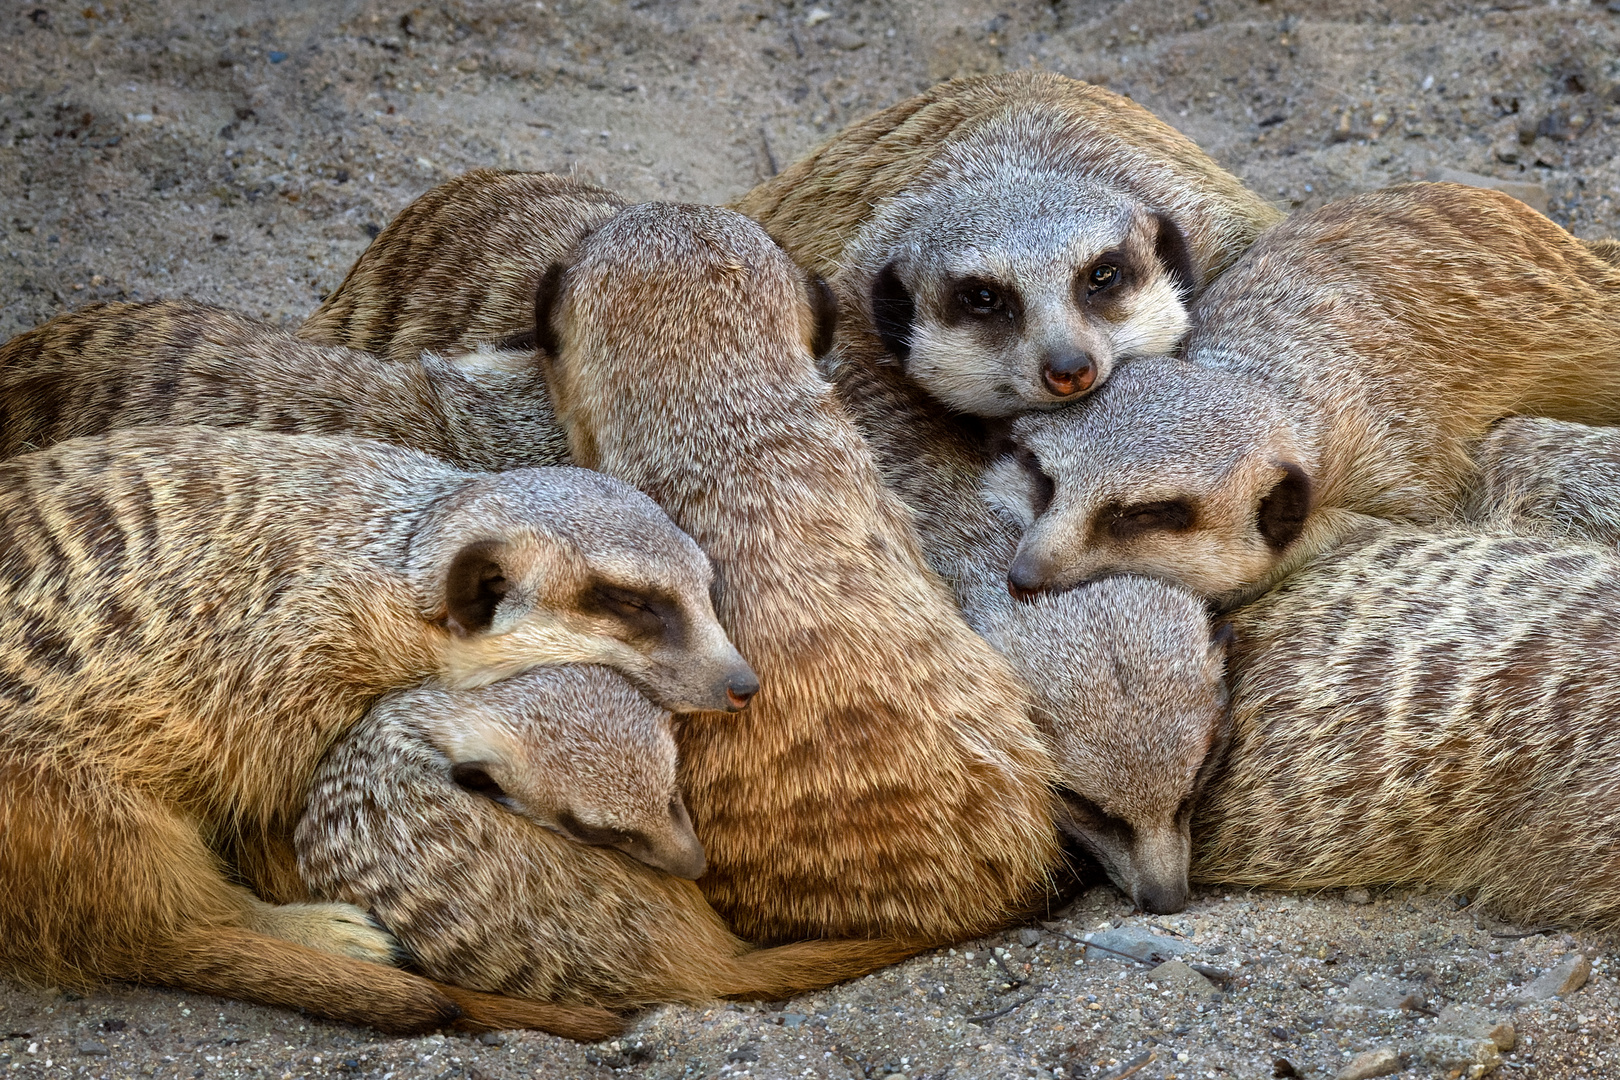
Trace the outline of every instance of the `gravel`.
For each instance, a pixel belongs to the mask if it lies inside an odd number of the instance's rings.
[[[566,171],[643,199],[727,200],[860,115],[954,74],[1039,66],[1104,83],[1148,105],[1280,206],[1300,208],[1387,183],[1464,173],[1505,186],[1584,238],[1620,233],[1620,3],[1166,0],[767,3],[534,0],[237,4],[29,0],[0,11],[0,338],[92,300],[190,295],[291,324],[305,317],[394,213],[430,186],[475,165]],[[0,1076],[497,1078],[506,1077],[1143,1077],[1461,1077],[1477,1072],[1548,1078],[1620,1075],[1617,936],[1506,926],[1446,895],[1401,889],[1306,895],[1205,891],[1178,917],[1148,917],[1103,886],[1051,921],[938,951],[849,985],[790,1001],[655,1009],[624,1039],[588,1047],[533,1033],[403,1039],[196,994],[113,985],[85,994],[0,983]]]

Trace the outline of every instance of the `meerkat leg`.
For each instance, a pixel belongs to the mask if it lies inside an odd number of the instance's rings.
[[[407,958],[405,951],[393,935],[361,908],[347,903],[311,903],[269,904],[248,893],[245,899],[247,917],[245,926],[266,935],[334,954],[383,965],[400,966]]]

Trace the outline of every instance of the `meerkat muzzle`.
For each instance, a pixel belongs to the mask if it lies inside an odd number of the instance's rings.
[[[746,708],[759,689],[759,682],[757,677],[751,671],[733,674],[726,680],[725,689],[726,699],[731,711],[740,711]]]

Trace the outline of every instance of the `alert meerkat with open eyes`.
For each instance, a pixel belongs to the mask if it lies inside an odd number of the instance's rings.
[[[795,258],[833,283],[850,309],[883,346],[870,360],[896,364],[951,410],[989,418],[1070,402],[1101,384],[1119,361],[1173,351],[1187,328],[1186,304],[1281,215],[1171,127],[1128,99],[1093,85],[1049,73],[1023,72],[950,81],[858,122],[733,204],[760,221]]]

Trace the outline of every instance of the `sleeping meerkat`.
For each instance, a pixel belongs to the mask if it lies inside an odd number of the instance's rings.
[[[733,204],[758,220],[800,262],[828,279],[882,348],[857,362],[899,363],[909,377],[952,410],[991,418],[1069,402],[1100,385],[1120,360],[1173,351],[1186,329],[1185,302],[1221,273],[1263,229],[1282,216],[1180,134],[1134,102],[1101,88],[1049,73],[1023,72],[950,81],[858,122]]]
[[[369,245],[338,287],[296,332],[306,340],[361,349],[392,360],[411,361],[425,350],[455,357],[471,367],[501,366],[502,356],[477,354],[478,346],[494,346],[515,354],[504,359],[522,362],[534,349],[534,298],[544,270],[566,255],[586,232],[622,209],[625,202],[611,191],[556,174],[476,169],[439,185],[410,203]]]
[[[1588,425],[1539,417],[1517,416],[1501,419],[1473,449],[1479,468],[1479,479],[1470,504],[1470,516],[1487,524],[1502,524],[1516,531],[1531,531],[1584,538],[1611,545],[1620,544],[1620,427]]]
[[[542,669],[469,693],[423,687],[387,698],[329,752],[316,774],[297,834],[298,867],[317,898],[356,905],[373,915],[396,936],[418,971],[457,985],[520,997],[622,1008],[667,1002],[702,1003],[718,997],[777,1000],[861,975],[912,954],[922,946],[892,939],[811,941],[755,950],[730,932],[690,880],[701,867],[702,853],[680,808],[667,715],[652,707],[620,676],[599,666]],[[494,725],[494,738],[465,735],[468,723],[476,733]],[[673,846],[656,834],[685,833]],[[651,869],[662,864],[679,878]]]
[[[0,345],[0,458],[41,449],[62,440],[134,427],[195,425],[372,438],[419,450],[464,468],[492,470],[568,464],[567,443],[553,417],[543,375],[527,353],[526,370],[469,372],[456,361],[428,353],[393,361],[360,350],[301,340],[284,330],[224,309],[183,300],[94,305],[61,315]]]
[[[1612,550],[1584,542],[1462,533],[1380,524],[1350,537],[1253,604],[1233,613],[1231,728],[1193,819],[1192,880],[1229,885],[1305,889],[1391,884],[1426,885],[1471,895],[1498,915],[1528,925],[1620,927],[1620,727],[1620,683],[1612,660],[1620,646],[1620,561]]]
[[[626,679],[609,669],[573,666],[535,670],[474,690],[454,690],[432,683],[392,694],[371,707],[367,725],[395,725],[431,745],[450,781],[533,823],[580,843],[616,849],[636,860],[679,877],[695,879],[703,873],[704,855],[678,787],[676,747],[668,713],[651,704]],[[329,760],[313,784],[311,801],[368,800],[372,778]],[[324,839],[307,814],[298,834],[301,846]],[[322,783],[343,784],[343,792],[321,792]]]
[[[1064,413],[1019,417],[1011,436],[1024,453],[996,470],[1006,491],[1022,486],[1028,527],[1011,568],[1010,585],[1023,593],[1064,588],[1113,572],[1160,575],[1226,605],[1257,594],[1366,516],[1426,523],[1458,517],[1478,471],[1470,450],[1496,420],[1517,413],[1599,424],[1620,421],[1620,272],[1549,220],[1501,193],[1447,184],[1418,184],[1361,195],[1294,216],[1262,237],[1200,300],[1183,362],[1156,360],[1128,366],[1129,381]],[[1024,479],[1007,475],[1021,461]]]
[[[626,209],[588,235],[541,312],[552,396],[577,461],[635,484],[661,502],[715,561],[720,616],[760,672],[762,688],[741,726],[701,714],[678,725],[684,789],[710,864],[700,886],[740,935],[764,943],[816,935],[956,939],[1002,924],[1041,901],[1059,852],[1053,822],[1052,763],[1028,714],[1028,698],[1005,662],[963,622],[949,596],[923,563],[907,512],[882,484],[867,448],[816,367],[812,343],[819,335],[803,272],[749,219],[721,208],[651,205]]]
[[[457,687],[480,686],[537,666],[584,662],[609,665],[664,702],[681,709],[727,707],[733,679],[754,678],[718,625],[709,597],[712,565],[649,499],[619,482],[578,468],[470,474],[418,453],[369,441],[183,428],[141,429],[67,443],[0,463],[0,866],[0,972],[48,981],[125,978],[297,1008],[394,1031],[418,1031],[485,1014],[478,1001],[360,959],[387,959],[389,942],[348,906],[269,905],[231,881],[229,853],[291,836],[321,754],[382,694],[432,678]],[[611,1016],[543,1011],[494,1015],[559,1031],[597,1035],[618,1026]]]

